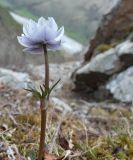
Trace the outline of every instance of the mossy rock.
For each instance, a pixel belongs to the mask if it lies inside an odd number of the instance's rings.
[[[104,52],[110,49],[111,47],[112,49],[112,45],[108,44],[101,44],[98,46],[97,47],[95,50],[95,52],[99,52],[100,53]]]
[[[102,44],[98,46],[97,46],[95,50],[96,55],[98,53],[102,53],[112,48],[113,47],[115,46],[111,44]]]
[[[127,39],[131,41],[132,43],[133,41],[133,32],[131,32],[131,33],[128,37]]]

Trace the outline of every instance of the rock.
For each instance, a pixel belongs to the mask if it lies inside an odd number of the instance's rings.
[[[72,112],[72,108],[66,103],[62,100],[58,98],[54,97],[52,97],[51,100],[51,105],[55,108],[62,112],[66,111],[67,112]]]
[[[7,85],[12,88],[19,89],[27,88],[27,85],[29,81],[30,83],[30,79],[28,74],[26,73],[16,72],[11,70],[0,68],[0,84],[2,83],[6,85]]]
[[[112,74],[113,71],[112,70],[116,67],[115,64],[118,60],[118,56],[117,56],[115,48],[113,48],[107,51],[102,54],[97,55],[96,57],[92,59],[90,63],[88,63],[78,70],[77,73],[78,74],[84,73],[87,74],[91,72],[97,72],[101,73]]]
[[[120,45],[119,43],[115,48],[112,48],[108,50],[103,53],[99,54],[91,59],[91,61],[87,63],[78,69],[73,75],[73,79],[76,85],[76,88],[80,89],[84,89],[88,87],[91,88],[95,89],[99,87],[100,85],[104,85],[111,76],[115,74],[124,70],[130,66],[133,65],[133,42],[131,42],[128,40],[124,42],[123,41]]]
[[[110,49],[110,50],[103,54],[100,54],[95,57],[88,63],[80,68],[74,73],[72,78],[76,86],[76,90],[89,90],[86,88],[91,88],[95,89],[99,87],[99,85],[104,84],[109,78],[112,73],[112,69],[116,68],[115,67],[115,63],[114,62],[118,61],[118,58],[116,54],[115,53],[115,49]]]
[[[128,40],[124,42],[119,44],[116,48],[118,56],[119,55],[120,56],[124,54],[133,54],[133,42],[132,42],[129,40]]]
[[[131,67],[117,75],[118,76],[113,77],[113,79],[109,82],[107,83],[106,88],[113,94],[114,98],[123,102],[133,102],[133,66]]]
[[[95,36],[90,42],[89,48],[85,55],[85,61],[89,61],[92,57],[93,56],[95,56],[95,52],[96,47],[102,44],[109,44],[116,43],[128,37],[129,35],[133,30],[133,14],[132,10],[133,6],[133,1],[131,0],[120,0],[114,8],[109,13],[104,16],[100,25],[96,32]]]
[[[104,92],[104,88],[110,96],[110,94],[106,89],[106,85],[112,78],[112,77],[116,76],[133,65],[133,44],[132,40],[133,26],[133,0],[121,0],[116,3],[116,4],[109,13],[108,13],[104,15],[100,25],[99,26],[94,37],[90,42],[89,47],[85,54],[84,63],[81,64],[72,75],[72,78],[75,84],[75,90],[78,91],[82,91],[91,94],[98,93],[98,95],[103,95],[99,93]],[[111,93],[113,92],[111,89]],[[118,97],[116,96],[114,95],[114,97]]]

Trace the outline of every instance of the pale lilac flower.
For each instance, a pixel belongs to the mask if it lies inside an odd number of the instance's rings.
[[[47,20],[42,17],[39,19],[37,23],[35,21],[31,20],[28,21],[23,27],[23,33],[22,35],[17,37],[20,44],[25,47],[24,52],[35,53],[41,53],[43,50],[43,45],[46,45],[47,47],[47,49],[56,50],[60,48],[62,42],[62,38],[64,34],[64,27],[61,27],[59,30],[54,18],[50,17]]]

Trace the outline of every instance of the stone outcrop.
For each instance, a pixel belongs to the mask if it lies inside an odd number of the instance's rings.
[[[88,50],[85,55],[85,61],[89,61],[94,55],[95,57],[95,50],[97,47],[98,46],[104,44],[109,44],[107,45],[113,44],[113,45],[124,39],[128,37],[128,36],[133,30],[133,0],[120,0],[116,6],[112,9],[110,13],[109,13],[104,16],[100,25],[96,32],[95,36],[90,42],[90,46]]]
[[[92,94],[97,92],[99,97],[103,92],[108,94],[108,95],[112,94],[114,98],[124,102],[132,102],[133,96],[133,92],[132,90],[133,86],[131,81],[133,72],[132,65],[133,67],[133,0],[120,0],[114,8],[108,14],[104,15],[103,19],[98,29],[97,29],[95,37],[91,40],[88,51],[86,52],[84,62],[80,67],[76,69],[72,76],[72,78],[75,84],[75,90],[84,92]]]
[[[133,42],[132,42],[128,40],[122,43],[121,43],[115,47],[108,50],[103,53],[98,55],[91,59],[91,61],[83,66],[77,70],[73,76],[73,79],[75,83],[78,90],[82,90],[87,88],[96,89],[101,85],[104,85],[113,75],[118,73],[124,70],[130,66],[133,65]]]
[[[28,87],[28,83],[31,82],[29,75],[27,73],[17,72],[10,70],[2,68],[0,68],[0,86],[2,85],[6,85],[12,88],[19,89],[29,88]]]
[[[133,66],[131,67],[130,67],[126,70],[122,72],[116,76],[112,77],[114,78],[110,80],[111,81],[107,83],[106,88],[108,90],[113,94],[114,98],[119,100],[123,102],[133,102]]]

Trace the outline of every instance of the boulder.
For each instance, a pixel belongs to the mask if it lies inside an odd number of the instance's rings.
[[[86,51],[83,63],[78,67],[72,75],[72,78],[75,84],[75,90],[82,91],[80,90],[87,91],[92,91],[96,90],[101,87],[104,87],[108,81],[112,78],[112,76],[116,75],[125,70],[133,65],[133,40],[132,36],[133,30],[133,9],[132,11],[133,5],[133,0],[119,0],[109,13],[105,14],[103,17],[94,37],[94,38],[90,41],[88,50]]]
[[[59,111],[62,112],[72,112],[72,108],[64,101],[56,97],[52,97],[50,103],[51,105]]]
[[[106,88],[107,89],[111,92],[115,99],[119,100],[123,102],[133,102],[133,66],[131,67],[130,67],[126,70],[122,72],[115,76],[107,83]]]
[[[26,73],[16,72],[11,70],[0,68],[0,84],[3,84],[15,89],[20,89],[27,88],[28,86],[29,81],[30,83],[30,78],[28,74]]]
[[[115,47],[108,50],[103,53],[99,54],[91,59],[91,61],[85,64],[77,70],[75,72],[72,77],[77,89],[81,90],[87,88],[97,89],[100,85],[104,85],[113,75],[118,73],[126,69],[130,66],[133,65],[133,42],[132,42],[128,40],[124,42],[123,42]]]
[[[90,42],[89,48],[86,53],[85,56],[85,61],[89,61],[92,57],[96,55],[95,53],[95,49],[100,45],[106,44],[108,45],[117,43],[124,39],[128,37],[129,35],[133,30],[133,10],[132,12],[133,4],[133,0],[119,0],[117,4],[110,12],[103,16],[103,18],[100,25],[97,30],[95,35]]]

